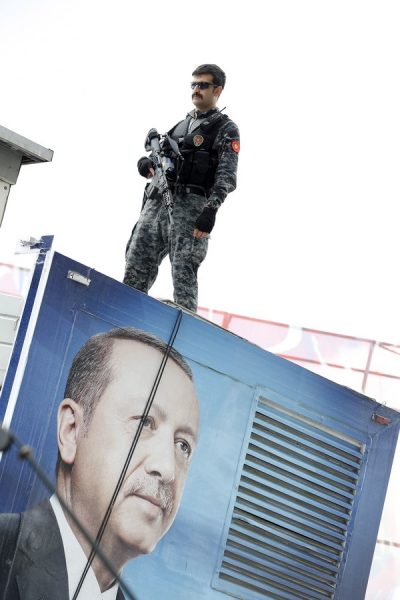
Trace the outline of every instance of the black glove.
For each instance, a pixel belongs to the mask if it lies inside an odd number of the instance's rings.
[[[197,219],[195,223],[195,228],[201,231],[201,232],[210,233],[213,228],[215,223],[216,215],[217,210],[213,208],[209,207],[205,207],[202,212]]]
[[[147,178],[150,173],[150,168],[154,168],[154,164],[150,158],[146,157],[141,157],[138,162],[137,165],[138,170],[140,175]]]

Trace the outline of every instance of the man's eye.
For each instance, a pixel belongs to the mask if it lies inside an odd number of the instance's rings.
[[[143,424],[143,429],[152,429],[154,426],[154,422],[153,418],[149,416],[145,417],[141,416],[143,415],[139,415],[131,418],[133,422],[137,422],[138,427],[141,421]]]
[[[191,447],[189,444],[189,443],[184,440],[178,440],[177,443],[178,446],[181,451],[187,458],[191,455],[192,451]]]

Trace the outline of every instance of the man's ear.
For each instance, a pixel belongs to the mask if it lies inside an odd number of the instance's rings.
[[[81,432],[83,427],[82,410],[80,406],[72,399],[66,398],[60,404],[58,410],[57,426],[58,436],[58,446],[62,461],[68,464],[73,464],[75,459],[78,437]]]
[[[218,98],[219,98],[223,90],[223,87],[221,86],[217,86],[219,87],[214,88],[214,95]]]

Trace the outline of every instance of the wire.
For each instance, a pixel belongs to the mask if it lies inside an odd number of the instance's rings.
[[[127,471],[137,445],[140,436],[154,400],[158,388],[168,360],[172,348],[181,324],[182,316],[182,310],[179,310],[170,338],[152,387],[142,416],[127,456],[126,460],[122,469],[111,499],[96,536],[95,544],[93,544],[92,549],[74,594],[72,600],[76,600],[83,584],[85,578],[88,572],[96,554],[96,550],[99,546],[118,495],[124,482]]]
[[[8,450],[13,443],[19,450],[18,455],[21,459],[27,461],[33,470],[51,493],[56,497],[65,512],[71,519],[92,547],[96,547],[96,542],[83,524],[77,517],[64,500],[58,493],[53,483],[34,458],[34,454],[32,448],[28,445],[22,443],[12,431],[4,429],[0,422],[0,449],[4,451]],[[115,578],[126,596],[130,600],[137,600],[121,579],[117,570],[101,548],[97,547],[96,552],[105,566]],[[11,582],[9,578],[6,584],[5,597],[7,597],[7,591]],[[11,570],[8,576],[11,577]]]

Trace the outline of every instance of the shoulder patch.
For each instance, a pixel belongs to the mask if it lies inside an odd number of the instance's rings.
[[[236,153],[239,153],[240,149],[240,141],[238,140],[234,140],[231,142],[231,146],[232,150]]]

